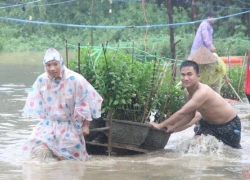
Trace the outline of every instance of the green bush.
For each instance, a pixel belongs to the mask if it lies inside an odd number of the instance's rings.
[[[125,51],[117,49],[86,47],[81,49],[80,57],[80,69],[77,62],[73,60],[69,61],[69,68],[75,71],[80,71],[81,74],[94,86],[104,99],[102,111],[103,111],[103,116],[106,116],[112,108],[113,112],[113,118],[141,122],[145,122],[148,118],[150,112],[156,109],[158,110],[160,116],[169,116],[179,109],[183,102],[183,95],[181,90],[175,86],[175,81],[173,81],[172,73],[170,63],[163,62],[156,58],[146,59],[143,61],[139,61]]]

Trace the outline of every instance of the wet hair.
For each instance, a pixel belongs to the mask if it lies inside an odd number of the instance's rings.
[[[180,70],[185,67],[193,67],[194,71],[198,74],[199,74],[199,68],[198,64],[194,61],[188,60],[186,60],[182,62],[180,66]]]
[[[206,17],[215,17],[215,12],[211,10],[210,10],[206,13]]]

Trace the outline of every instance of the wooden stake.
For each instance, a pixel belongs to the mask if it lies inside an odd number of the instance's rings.
[[[68,69],[68,52],[67,39],[66,42],[66,66]]]
[[[78,73],[80,73],[80,43],[78,43]]]
[[[241,102],[243,102],[239,95],[237,93],[231,84],[232,83],[228,83],[231,88],[234,92],[235,94]]]
[[[108,154],[110,157],[112,150],[112,118],[113,114],[112,116],[113,111],[112,107],[109,112],[109,126],[108,141]]]

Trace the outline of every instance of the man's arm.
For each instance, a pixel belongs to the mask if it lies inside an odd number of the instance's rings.
[[[207,91],[205,87],[201,87],[203,88],[197,90],[193,95],[191,99],[179,110],[167,119],[165,120],[159,124],[152,122],[148,124],[151,124],[154,128],[158,129],[162,129],[167,128],[167,132],[172,132],[177,128],[182,126],[186,124],[187,121],[191,121],[195,116],[196,110],[199,109],[206,100],[206,95]]]
[[[189,122],[183,126],[179,127],[178,127],[173,131],[175,132],[179,132],[184,130],[190,127],[199,121],[202,117],[200,113],[198,112],[196,112],[195,117]]]

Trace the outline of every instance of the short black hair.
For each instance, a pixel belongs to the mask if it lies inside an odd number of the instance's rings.
[[[206,17],[215,17],[215,12],[213,10],[209,10],[208,12],[207,10]]]
[[[191,67],[189,66],[193,67],[194,71],[198,74],[199,74],[199,65],[194,61],[190,60],[186,60],[182,62],[180,66],[180,70],[184,67]]]

